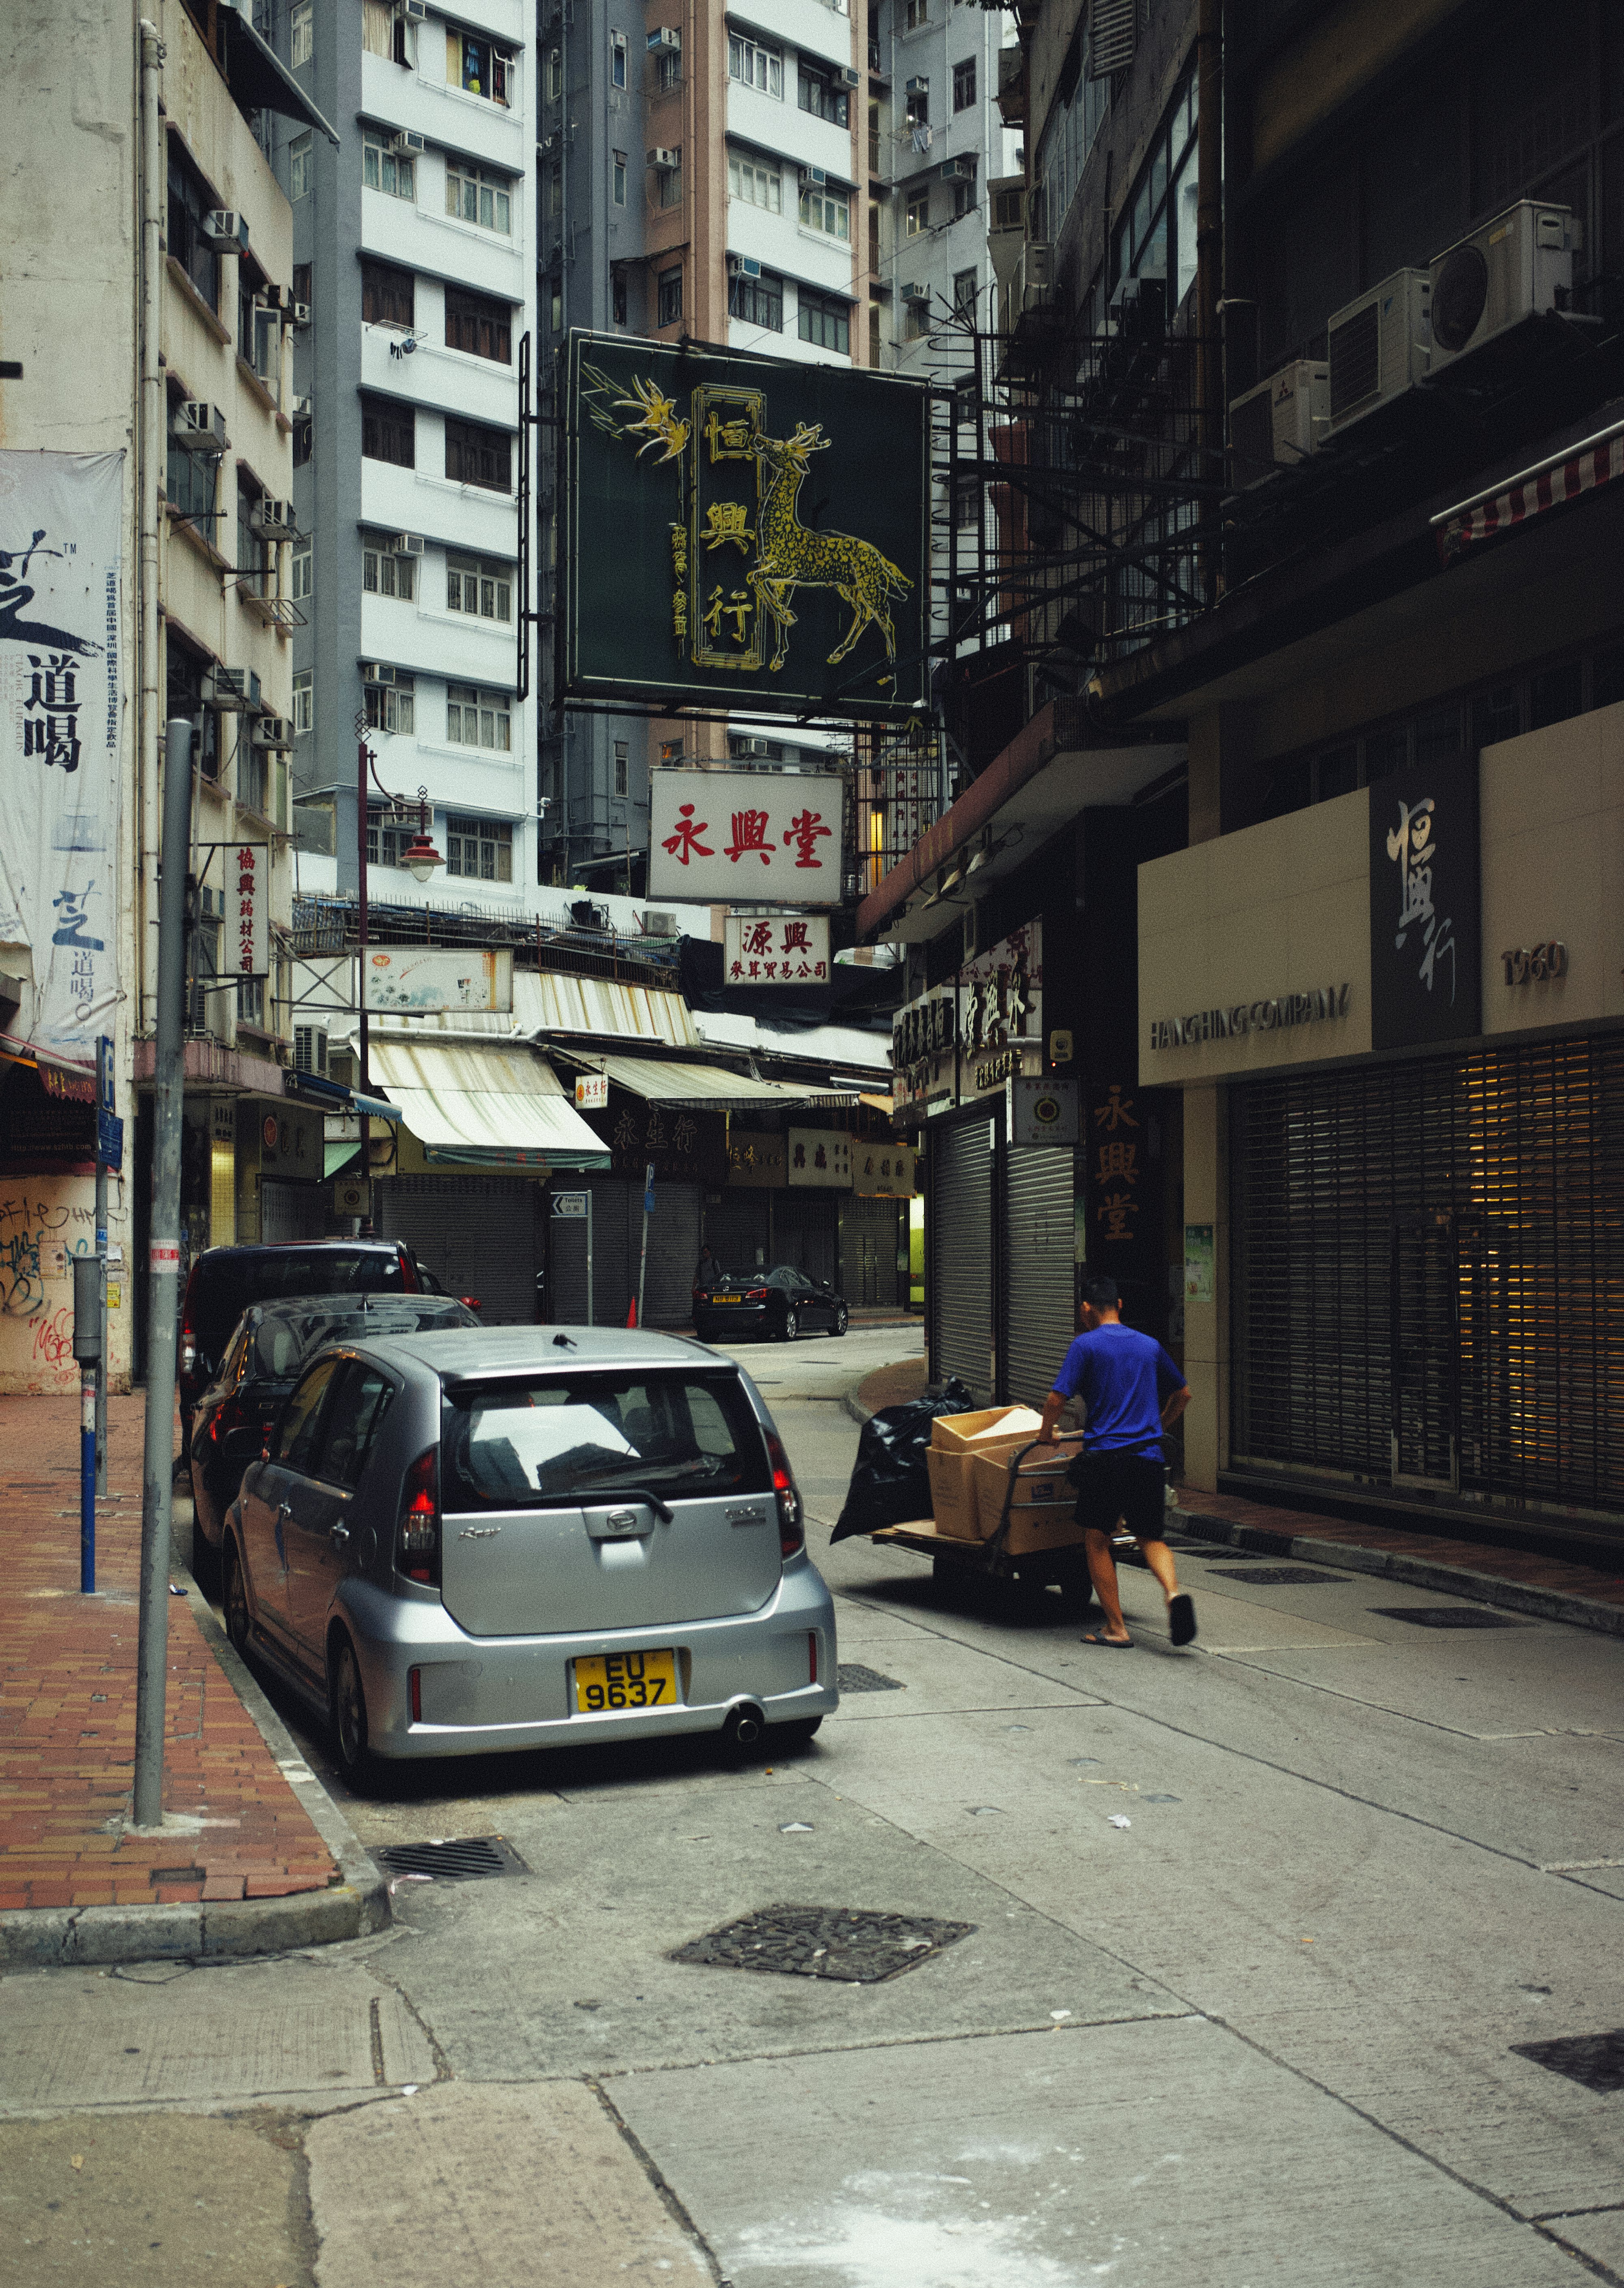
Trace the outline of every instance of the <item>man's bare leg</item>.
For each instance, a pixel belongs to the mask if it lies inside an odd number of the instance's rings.
[[[1166,1599],[1169,1601],[1177,1592],[1174,1557],[1169,1545],[1162,1539],[1140,1539],[1138,1545],[1148,1566],[1162,1586]]]
[[[1107,1534],[1095,1528],[1084,1529],[1085,1552],[1091,1580],[1104,1617],[1103,1634],[1113,1642],[1126,1643],[1131,1641],[1124,1622],[1120,1600],[1116,1567]],[[1167,1557],[1170,1572],[1172,1560],[1164,1545],[1159,1545]]]

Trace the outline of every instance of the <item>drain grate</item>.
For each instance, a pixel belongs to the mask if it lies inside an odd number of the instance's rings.
[[[1599,2035],[1580,2036],[1511,2046],[1512,2053],[1573,2080],[1596,2093],[1614,2093],[1624,2088],[1624,2028]]]
[[[1373,1613],[1422,1627],[1443,1629],[1465,1628],[1518,1628],[1531,1625],[1485,1608],[1467,1606],[1434,1607],[1368,1608]]]
[[[840,1662],[837,1665],[837,1684],[841,1693],[883,1692],[907,1688],[902,1683],[860,1664]]]
[[[391,1845],[375,1848],[371,1855],[390,1872],[425,1875],[440,1879],[456,1881],[531,1872],[527,1864],[512,1847],[499,1838],[471,1838]]]
[[[1255,1585],[1308,1585],[1344,1582],[1348,1577],[1304,1566],[1292,1565],[1271,1566],[1259,1565],[1240,1572],[1215,1569],[1215,1577],[1236,1579]]]
[[[672,1951],[671,1960],[865,1983],[880,1982],[907,1972],[976,1930],[975,1925],[886,1912],[779,1904],[738,1919]]]

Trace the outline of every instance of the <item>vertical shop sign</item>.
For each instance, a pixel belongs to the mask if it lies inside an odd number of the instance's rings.
[[[1089,1186],[1094,1239],[1108,1247],[1137,1239],[1140,1203],[1136,1193],[1145,1173],[1141,1159],[1141,1122],[1121,1082],[1109,1082],[1089,1112]]]
[[[269,846],[250,844],[226,846],[223,854],[226,863],[225,911],[225,946],[228,967],[237,978],[265,977],[269,971]]]
[[[1373,783],[1369,791],[1371,931],[1372,1046],[1379,1050],[1475,1036],[1481,1025],[1479,793],[1476,756],[1407,768]]]

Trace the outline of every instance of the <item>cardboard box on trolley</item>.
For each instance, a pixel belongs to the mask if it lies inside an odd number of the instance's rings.
[[[973,1540],[986,1537],[978,1522],[978,1504],[971,1468],[978,1458],[1006,1464],[1008,1457],[1035,1437],[1042,1418],[1027,1407],[1002,1407],[938,1418],[932,1425],[927,1464],[934,1519],[938,1531],[956,1538]]]
[[[1074,1519],[1077,1494],[1067,1475],[1068,1466],[1080,1449],[1076,1440],[1039,1450],[1022,1459],[1010,1483],[1010,1463],[1018,1445],[1002,1457],[982,1453],[970,1465],[978,1537],[987,1540],[998,1530],[1008,1497],[1010,1521],[1004,1547],[1013,1558],[1082,1543],[1082,1537]]]

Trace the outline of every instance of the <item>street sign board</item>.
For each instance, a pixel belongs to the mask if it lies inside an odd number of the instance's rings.
[[[1011,1079],[1012,1101],[1011,1140],[1018,1145],[1074,1146],[1079,1141],[1079,1083],[1072,1076],[1016,1076]]]
[[[927,703],[929,679],[929,395],[920,385],[866,369],[763,357],[690,342],[657,342],[574,331],[568,338],[564,464],[562,691],[583,698],[721,703],[729,710],[812,708],[819,716],[897,721]]]
[[[239,979],[266,976],[270,964],[270,850],[265,844],[226,845],[222,852],[226,870],[224,888],[225,924],[222,943],[222,966]]]
[[[792,987],[828,982],[830,925],[826,915],[752,915],[730,912],[725,921],[724,981],[729,985]]]
[[[574,1101],[578,1110],[602,1110],[607,1108],[609,1084],[606,1074],[583,1073],[577,1076],[574,1082]]]
[[[556,1219],[585,1219],[588,1212],[590,1196],[588,1192],[581,1190],[555,1192],[551,1195],[551,1213]]]
[[[840,900],[845,784],[844,775],[666,768],[650,773],[651,830],[648,894],[693,901],[757,901],[788,906],[834,906]]]
[[[96,1159],[115,1172],[122,1171],[123,1156],[123,1122],[122,1117],[113,1115],[102,1104],[97,1107],[97,1142]]]
[[[362,959],[367,1010],[416,1013],[449,1011],[509,1013],[512,1006],[512,950],[395,947],[368,949]]]

